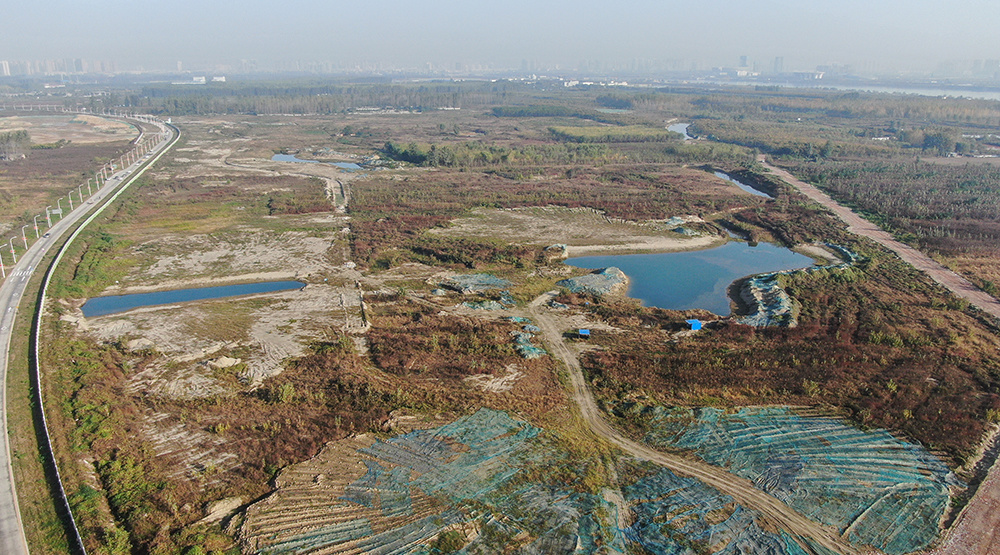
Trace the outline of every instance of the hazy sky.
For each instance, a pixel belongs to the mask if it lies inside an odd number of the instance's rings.
[[[811,69],[817,64],[835,63],[920,64],[930,70],[944,60],[1000,59],[1000,0],[779,0],[618,0],[611,2],[552,0],[510,0],[503,2],[432,0],[307,1],[215,0],[51,0],[47,2],[21,2],[0,17],[0,60],[71,58],[116,60],[121,66],[173,67],[180,60],[188,67],[253,59],[265,64],[280,60],[327,61],[338,63],[380,61],[399,65],[488,63],[518,67],[522,60],[576,67],[584,60],[679,59],[734,66],[740,54],[767,65],[776,56],[784,56],[786,69]]]

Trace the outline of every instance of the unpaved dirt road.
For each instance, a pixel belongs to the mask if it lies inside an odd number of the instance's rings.
[[[767,169],[797,189],[809,198],[827,208],[848,224],[851,232],[874,240],[897,254],[901,259],[927,274],[934,280],[983,311],[1000,319],[1000,301],[980,290],[966,279],[939,264],[924,254],[892,238],[890,234],[841,205],[814,186],[797,179],[788,172],[770,165],[760,156],[759,160]],[[935,555],[991,555],[1000,552],[1000,467],[995,464],[939,548],[931,553]]]
[[[585,421],[596,435],[616,445],[629,454],[662,466],[676,473],[695,478],[725,494],[732,496],[738,503],[763,515],[768,524],[808,540],[835,553],[854,554],[859,552],[833,529],[820,524],[802,515],[779,500],[754,487],[750,481],[731,474],[720,468],[701,461],[661,452],[629,439],[614,429],[602,416],[586,384],[578,359],[565,345],[560,328],[555,319],[543,306],[555,293],[551,292],[540,296],[531,303],[529,310],[534,321],[541,328],[546,347],[563,361],[569,373],[572,388],[571,395],[578,406]],[[808,545],[801,545],[808,552],[814,552]]]
[[[995,555],[1000,547],[1000,476],[995,465],[956,523],[940,546],[930,553],[932,555]]]
[[[903,260],[925,273],[937,282],[959,296],[966,299],[975,306],[1000,319],[1000,301],[985,293],[963,277],[946,268],[923,253],[894,239],[891,235],[870,221],[866,220],[849,209],[840,205],[816,187],[798,179],[785,170],[769,165],[762,157],[758,160],[771,172],[797,189],[813,201],[828,209],[846,223],[850,232],[872,239],[895,253]]]

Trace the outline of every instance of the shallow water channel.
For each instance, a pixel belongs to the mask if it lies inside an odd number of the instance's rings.
[[[732,183],[742,190],[757,196],[773,199],[774,197],[760,190],[755,188],[751,185],[746,184],[738,180],[723,172],[715,171],[713,175]]]
[[[641,301],[643,305],[673,310],[704,309],[722,316],[731,314],[728,288],[734,281],[752,275],[777,271],[810,267],[814,262],[811,258],[772,244],[760,243],[754,246],[741,242],[729,242],[722,246],[706,250],[670,253],[590,256],[570,258],[565,263],[579,268],[596,269],[614,266],[622,270],[630,279],[628,295]]]
[[[84,317],[94,317],[118,313],[142,307],[177,303],[182,302],[213,299],[260,293],[275,292],[303,288],[305,283],[292,280],[264,282],[174,290],[146,293],[95,297],[88,300],[82,307]]]

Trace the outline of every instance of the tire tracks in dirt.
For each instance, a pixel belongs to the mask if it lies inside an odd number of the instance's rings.
[[[862,553],[840,536],[836,530],[805,517],[776,498],[756,488],[751,482],[705,462],[659,451],[628,438],[613,428],[602,416],[591,393],[587,387],[578,358],[565,345],[559,326],[551,315],[542,310],[542,304],[553,297],[553,291],[537,297],[529,306],[529,312],[540,329],[546,345],[565,365],[569,374],[572,397],[579,409],[584,420],[594,434],[610,442],[631,455],[664,467],[676,473],[697,479],[723,493],[731,496],[738,503],[761,514],[767,524],[808,540],[821,547],[836,553],[850,555]],[[800,546],[808,552],[817,553],[812,546],[800,541]]]

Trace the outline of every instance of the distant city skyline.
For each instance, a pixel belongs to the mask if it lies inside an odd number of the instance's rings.
[[[785,0],[706,0],[696,5],[676,1],[624,0],[610,4],[551,0],[543,3],[514,0],[499,6],[436,0],[405,4],[386,0],[365,3],[289,1],[281,5],[250,0],[237,4],[183,0],[164,5],[108,0],[83,3],[54,0],[43,5],[27,4],[6,12],[0,23],[0,59],[9,62],[75,60],[96,68],[95,59],[116,71],[177,71],[179,61],[183,70],[206,71],[251,65],[269,71],[308,65],[346,70],[362,66],[401,69],[466,68],[576,70],[638,68],[682,69],[738,66],[744,55],[749,68],[771,73],[780,57],[782,71],[811,71],[820,66],[850,68],[859,73],[971,71],[1000,57],[1000,3],[983,0],[962,0],[946,4],[924,0],[844,0],[831,4]]]

